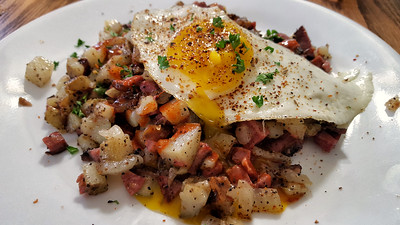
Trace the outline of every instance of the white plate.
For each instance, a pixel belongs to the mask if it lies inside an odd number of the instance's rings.
[[[164,215],[148,210],[127,194],[119,178],[112,179],[109,192],[93,197],[79,195],[75,180],[80,173],[80,156],[66,153],[55,156],[44,155],[46,148],[41,139],[55,130],[44,122],[45,99],[56,91],[49,85],[41,89],[24,80],[25,64],[38,55],[61,62],[59,68],[53,75],[52,84],[65,72],[66,57],[75,51],[83,51],[74,47],[79,37],[88,44],[96,43],[98,31],[102,29],[104,20],[114,18],[127,23],[135,11],[147,8],[168,8],[177,0],[165,1],[150,0],[132,1],[91,0],[76,3],[55,11],[30,23],[7,37],[0,42],[0,112],[1,136],[0,211],[1,224],[174,224],[178,222]],[[330,154],[323,153],[310,142],[305,145],[302,153],[294,161],[302,161],[303,170],[314,183],[308,196],[291,205],[280,215],[258,214],[254,216],[253,224],[313,224],[316,219],[322,224],[400,224],[400,145],[399,113],[387,112],[384,103],[400,91],[400,56],[375,35],[353,22],[335,13],[313,4],[303,1],[234,1],[224,0],[220,3],[230,11],[257,21],[257,28],[264,31],[268,28],[291,34],[302,24],[306,27],[314,45],[319,46],[329,43],[334,72],[345,71],[357,68],[363,72],[370,71],[374,75],[375,94],[365,112],[355,118],[346,136]],[[18,97],[25,97],[33,103],[33,107],[18,107]],[[72,134],[66,140],[72,145],[76,145]],[[108,204],[107,200],[118,200],[120,204]]]

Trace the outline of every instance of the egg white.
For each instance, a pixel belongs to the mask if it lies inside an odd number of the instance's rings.
[[[303,119],[308,118],[335,123],[340,126],[349,124],[354,117],[365,109],[371,99],[373,93],[372,74],[364,74],[350,81],[345,81],[341,78],[326,73],[302,57],[281,46],[263,38],[243,28],[239,28],[246,34],[254,52],[253,59],[253,65],[245,70],[241,85],[223,94],[207,93],[212,101],[216,103],[223,112],[224,117],[220,125],[225,125],[240,121],[253,120],[264,120],[294,118]],[[166,54],[168,47],[181,30],[195,21],[214,18],[220,16],[225,23],[235,23],[218,7],[203,8],[192,5],[184,5],[162,10],[146,10],[135,14],[132,23],[132,41],[140,51],[140,57],[150,75],[164,90],[180,100],[188,101],[196,91],[196,83],[184,74],[170,68],[161,70],[157,62],[157,56]],[[272,81],[265,84],[256,81],[257,74],[274,72],[276,68],[279,72],[274,77]],[[251,98],[254,96],[263,96],[265,103],[258,108]],[[272,53],[264,49],[268,46],[274,49]],[[147,41],[150,35],[154,41]],[[175,27],[171,31],[171,25]]]

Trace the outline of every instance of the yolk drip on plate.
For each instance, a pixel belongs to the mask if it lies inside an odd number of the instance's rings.
[[[208,20],[200,21],[184,28],[175,38],[171,43],[167,50],[167,57],[172,69],[190,78],[196,85],[195,93],[190,93],[187,103],[194,112],[203,120],[210,123],[219,125],[224,123],[224,113],[218,105],[213,99],[230,92],[240,85],[246,71],[245,69],[241,71],[237,67],[250,68],[253,55],[253,50],[247,36],[236,25],[229,23],[224,23],[222,27],[215,27],[212,22]]]

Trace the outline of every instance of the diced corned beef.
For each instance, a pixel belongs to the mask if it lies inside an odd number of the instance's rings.
[[[216,176],[222,173],[223,169],[223,167],[222,162],[218,160],[215,164],[214,167],[210,168],[207,168],[202,170],[202,175],[205,177],[209,177]]]
[[[88,150],[88,153],[90,157],[91,157],[93,161],[98,162],[100,162],[100,157],[101,149],[99,148],[96,148]]]
[[[200,2],[196,1],[192,4],[194,4],[198,6],[203,8],[207,8],[216,6],[220,8],[220,9],[225,11],[225,7],[216,3],[213,3],[209,5],[208,6],[206,2]]]
[[[242,166],[245,171],[247,172],[250,177],[254,179],[258,177],[257,172],[253,165],[251,161],[251,151],[245,148],[239,147],[234,147],[232,150],[232,161]]]
[[[233,199],[227,195],[228,190],[231,188],[231,184],[226,176],[220,176],[218,177],[210,177],[209,180],[211,191],[209,198],[210,205],[212,210],[216,211],[220,214],[222,214],[221,216],[225,215],[229,215],[232,213],[232,209]]]
[[[332,69],[329,61],[326,60],[322,65],[321,67],[324,71],[328,73],[332,71]]]
[[[130,171],[127,171],[121,175],[122,180],[126,189],[130,195],[135,195],[143,186],[145,182],[145,178],[138,175]]]
[[[301,26],[293,35],[295,39],[296,39],[300,46],[304,53],[307,50],[312,48],[311,41],[307,33],[306,29],[302,26]]]
[[[83,75],[87,76],[91,73],[91,69],[89,63],[89,61],[85,58],[79,58],[78,61],[84,68],[84,70]]]
[[[191,166],[188,171],[190,174],[195,175],[199,169],[205,158],[210,154],[211,154],[212,150],[210,146],[208,144],[201,142],[198,150]]]
[[[159,113],[154,117],[153,121],[154,119],[154,124],[157,125],[166,125],[168,121],[165,116],[164,116],[160,113]]]
[[[278,33],[278,36],[282,38],[283,40],[284,41],[289,39],[291,38],[287,35],[283,33]]]
[[[264,138],[268,136],[269,132],[269,130],[265,127],[263,127],[262,123],[259,121],[242,121],[244,122],[239,122],[236,128],[235,133],[239,143],[243,145],[244,147],[248,149],[252,149],[255,145],[262,141]]]
[[[273,152],[280,152],[285,155],[290,156],[292,156],[297,152],[302,149],[303,145],[303,140],[295,138],[289,133],[285,132],[284,134],[277,139],[273,140],[272,141],[265,145],[265,150],[266,149]]]
[[[294,39],[287,39],[281,42],[279,42],[279,46],[280,45],[287,48],[296,53],[299,53],[299,50],[298,50],[300,46],[298,42]]]
[[[84,178],[84,174],[83,173],[79,175],[76,181],[76,183],[78,183],[79,188],[79,192],[80,194],[84,194],[86,189],[86,183]]]
[[[240,26],[246,29],[251,30],[255,30],[256,24],[257,23],[253,21],[249,21],[246,17],[240,17],[234,14],[228,14],[228,17],[234,21]]]
[[[126,78],[122,80],[113,80],[112,85],[114,88],[120,91],[126,91],[131,88],[132,88],[133,85],[138,86],[140,86],[140,83],[145,79],[140,75],[134,75],[134,76]]]
[[[147,96],[148,95],[156,96],[157,95],[160,93],[160,89],[156,83],[154,81],[150,80],[144,80],[144,81],[140,83],[140,89],[143,94]]]
[[[52,133],[47,137],[44,137],[42,140],[47,147],[49,151],[44,152],[47,154],[53,155],[58,154],[64,151],[65,151],[68,146],[68,145],[63,137],[60,132],[57,131]]]
[[[135,75],[140,75],[144,73],[144,65],[141,63],[136,63],[132,64],[132,74]]]
[[[181,190],[182,184],[182,182],[177,180],[176,179],[172,181],[171,185],[168,185],[168,176],[161,175],[157,177],[157,180],[159,184],[160,188],[166,202],[170,202],[176,197],[177,197]]]
[[[327,152],[329,152],[335,147],[337,143],[340,138],[341,134],[345,133],[347,131],[344,129],[338,129],[337,131],[327,130],[323,130],[313,137],[314,142],[321,147],[321,149]]]
[[[318,55],[317,56],[309,62],[311,62],[311,63],[320,68],[322,68],[322,66],[325,61],[322,56]]]
[[[137,104],[139,100],[140,95],[133,90],[133,88],[131,88],[121,94],[117,99],[116,98],[112,104],[112,105],[114,108],[116,113],[120,113],[124,112],[128,109],[134,108]]]
[[[249,184],[253,184],[252,183],[248,174],[241,166],[235,165],[230,168],[226,170],[226,172],[229,178],[230,182],[236,185],[237,184],[239,180],[243,180],[248,182]]]
[[[264,173],[260,175],[257,180],[255,184],[255,187],[259,188],[270,187],[271,185],[272,179],[270,175],[266,173]]]

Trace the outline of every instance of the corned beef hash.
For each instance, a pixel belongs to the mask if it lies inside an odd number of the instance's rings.
[[[285,204],[300,198],[308,192],[311,181],[303,174],[301,165],[291,163],[291,156],[301,150],[305,139],[312,139],[323,151],[330,152],[355,116],[364,110],[371,98],[373,90],[371,75],[366,75],[347,79],[330,73],[328,46],[317,48],[312,45],[303,25],[291,36],[269,29],[264,35],[256,30],[255,23],[239,16],[227,13],[222,5],[196,2],[192,5],[178,4],[168,9],[158,10],[146,10],[135,14],[132,22],[123,25],[114,20],[107,21],[98,43],[87,47],[82,56],[72,55],[67,59],[67,73],[56,85],[57,93],[47,99],[45,120],[59,130],[43,139],[51,155],[67,150],[73,152],[79,150],[68,145],[62,136],[62,132],[77,133],[82,162],[82,173],[76,176],[80,194],[96,195],[108,190],[107,176],[120,176],[128,193],[150,208],[190,221],[203,224],[240,224],[242,219],[251,219],[252,212],[265,212],[276,213],[283,211]]]

